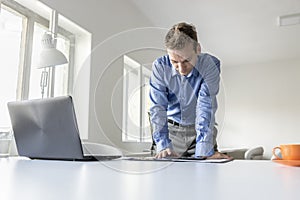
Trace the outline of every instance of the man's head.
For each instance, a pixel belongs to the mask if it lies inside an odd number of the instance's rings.
[[[165,44],[171,63],[180,74],[181,75],[188,75],[195,65],[197,61],[197,55],[200,54],[201,50],[200,44],[198,43],[196,30],[194,26],[183,22],[184,23],[179,23],[173,26],[168,32],[165,38]]]

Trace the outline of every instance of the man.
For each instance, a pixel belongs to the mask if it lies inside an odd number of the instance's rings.
[[[201,54],[201,48],[198,42],[196,30],[194,26],[186,23],[180,23],[173,26],[168,32],[165,38],[165,44],[167,51],[167,55],[159,58],[153,63],[151,79],[150,80],[150,99],[152,103],[150,110],[152,129],[153,127],[153,139],[156,145],[157,151],[156,158],[186,156],[204,157],[213,158],[229,158],[228,156],[217,152],[215,120],[215,114],[217,107],[216,95],[218,94],[220,77],[220,61],[214,56],[207,54]]]

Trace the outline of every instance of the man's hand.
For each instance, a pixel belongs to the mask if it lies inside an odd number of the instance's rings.
[[[232,157],[225,154],[221,153],[217,151],[211,156],[206,158],[209,159],[232,159]]]
[[[155,157],[155,158],[159,158],[172,157],[179,157],[179,154],[178,154],[174,151],[169,148],[167,148],[163,150],[158,153]]]

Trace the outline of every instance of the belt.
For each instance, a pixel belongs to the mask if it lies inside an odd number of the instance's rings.
[[[170,119],[168,119],[168,123],[170,123],[176,126],[180,126],[180,124],[179,123],[174,121]]]
[[[177,122],[174,121],[170,119],[166,120],[169,121],[167,122],[175,126],[185,127],[196,126],[194,124],[190,125],[182,125]]]
[[[194,128],[195,124],[185,125],[179,124],[179,123],[174,121],[170,119],[168,119],[168,123],[175,125],[173,126],[187,127],[192,127],[193,126]]]

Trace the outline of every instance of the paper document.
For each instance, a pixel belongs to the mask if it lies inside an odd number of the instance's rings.
[[[229,162],[233,160],[233,158],[225,159],[211,159],[201,158],[185,157],[173,158],[167,157],[169,158],[164,158],[146,157],[123,157],[124,160],[142,161],[160,161],[177,162],[191,162],[208,163],[224,163]]]

